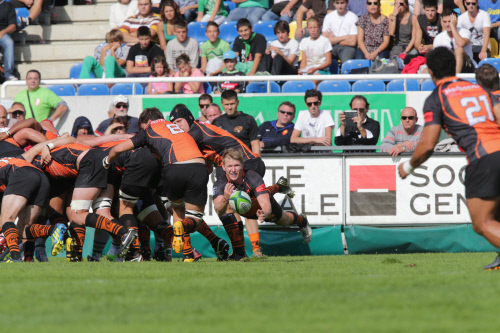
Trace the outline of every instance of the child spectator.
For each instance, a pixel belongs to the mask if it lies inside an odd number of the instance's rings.
[[[129,123],[126,116],[117,116],[119,117],[114,117],[104,134],[104,135],[117,134],[127,134],[128,129],[129,127]]]
[[[173,0],[168,0],[163,3],[160,11],[161,15],[161,22],[158,27],[158,35],[159,41],[162,51],[166,51],[167,43],[176,38],[174,31],[174,24],[181,16],[180,12],[179,7]]]
[[[176,67],[180,69],[176,72],[175,77],[202,77],[204,76],[200,69],[192,67],[190,63],[190,59],[188,55],[182,54],[176,58]],[[182,93],[187,94],[199,93],[204,94],[205,90],[201,82],[175,82],[175,92],[180,93],[182,88]]]
[[[278,39],[271,42],[261,63],[261,68],[273,75],[297,75],[298,62],[299,54],[300,56],[299,43],[295,40],[289,38],[290,29],[288,23],[284,21],[278,21],[274,27],[274,32]]]
[[[197,22],[208,22],[213,21],[219,25],[223,23],[228,15],[228,13],[222,0],[201,0],[199,1]]]
[[[156,56],[153,60],[151,67],[151,77],[171,77],[169,68],[164,57],[162,56]],[[173,92],[173,83],[169,82],[161,82],[157,83],[148,83],[147,94],[164,94],[167,92]]]
[[[230,51],[230,45],[226,41],[219,38],[219,28],[216,22],[211,21],[207,23],[206,31],[206,35],[209,39],[201,45],[201,71],[209,75],[216,75],[222,72],[222,70],[224,67],[222,57],[225,52]]]
[[[188,30],[186,21],[178,19],[174,24],[174,31],[176,38],[170,41],[167,46],[165,53],[167,62],[170,68],[171,68],[175,71],[179,71],[176,65],[176,59],[182,54],[188,55],[191,60],[191,67],[197,68],[199,60],[199,50],[198,43],[195,39],[188,37]]]
[[[235,76],[245,76],[245,73],[238,71],[235,67],[237,63],[237,54],[233,51],[228,51],[223,54],[223,59],[225,67],[225,71],[217,76],[228,76],[226,77]],[[219,82],[215,90],[215,94],[220,94],[226,90],[233,90],[237,92],[237,93],[241,93],[245,92],[245,81],[237,82],[225,81],[223,82]]]
[[[139,11],[138,8],[138,4],[137,0],[119,0],[118,2],[110,6],[109,23],[109,30],[119,29],[122,25],[126,18],[137,15]]]
[[[252,30],[252,25],[248,19],[243,18],[238,20],[237,25],[237,29],[239,36],[235,40],[233,46],[233,50],[240,58],[240,62],[236,65],[236,69],[244,73],[249,76],[255,75],[266,50],[267,44],[265,37],[258,33],[254,33]]]
[[[159,47],[152,42],[150,29],[146,26],[142,26],[136,31],[140,42],[132,46],[128,54],[126,66],[128,74],[127,77],[146,77],[150,76],[150,65],[156,56],[163,56],[163,53]]]

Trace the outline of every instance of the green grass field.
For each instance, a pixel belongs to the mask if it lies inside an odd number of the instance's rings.
[[[485,272],[481,268],[495,259],[495,253],[368,255],[299,257],[273,257],[251,262],[216,262],[213,258],[190,264],[177,261],[170,263],[147,262],[139,263],[67,263],[64,258],[55,258],[49,263],[0,264],[0,332],[169,332],[391,332],[493,332],[498,330],[499,307],[500,271]]]

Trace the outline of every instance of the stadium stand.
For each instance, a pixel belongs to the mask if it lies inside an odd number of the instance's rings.
[[[208,40],[208,38],[205,33],[206,26],[207,22],[192,22],[188,24],[188,37],[195,38],[193,39],[197,40],[200,45],[207,40]]]
[[[78,87],[77,94],[79,96],[94,96],[105,95],[109,95],[109,89],[106,84],[83,84]]]
[[[380,80],[357,80],[352,86],[352,91],[355,92],[381,92],[385,91],[385,85],[384,81]]]
[[[328,80],[326,81],[322,81],[318,86],[318,90],[322,92],[322,93],[329,92],[350,92],[351,90],[351,86],[349,82],[347,81],[338,81]]]
[[[267,42],[269,42],[277,39],[277,37],[274,33],[274,27],[277,22],[278,21],[259,21],[253,28],[253,32],[263,34],[266,39]]]
[[[134,85],[131,83],[119,83],[113,85],[110,90],[110,95],[132,95],[133,93],[133,87]],[[145,92],[141,84],[135,84],[135,94],[137,95],[141,95]]]
[[[64,96],[74,96],[76,95],[76,91],[74,86],[72,85],[52,85],[47,87],[47,89],[51,90],[53,92],[57,95],[61,97]]]
[[[235,38],[239,36],[236,29],[236,21],[228,21],[230,22],[225,22],[219,27],[220,31],[219,38],[223,39],[229,43],[233,43],[235,39]]]
[[[391,80],[387,85],[387,91],[396,92],[401,91],[405,91],[404,86],[404,82],[405,80]],[[420,85],[417,80],[413,79],[408,79],[410,80],[406,80],[406,85],[407,85],[406,90],[409,91],[419,91],[420,89]]]
[[[371,66],[371,62],[370,60],[362,59],[353,59],[345,62],[342,66],[341,70],[341,74],[348,74],[354,69],[369,67]]]
[[[431,79],[426,79],[421,85],[421,91],[431,91],[435,88],[435,84],[434,83]]]
[[[312,81],[288,81],[283,84],[282,88],[282,92],[285,93],[302,93],[310,89],[315,89],[315,87]]]
[[[489,64],[493,66],[498,70],[500,71],[500,59],[494,58],[486,58],[488,59],[483,59],[483,60],[479,62],[478,67],[479,67],[484,64]]]
[[[267,82],[252,82],[247,85],[246,90],[247,93],[267,93],[267,91],[268,87]],[[280,93],[281,91],[280,87],[276,82],[272,81],[270,83],[271,93]]]

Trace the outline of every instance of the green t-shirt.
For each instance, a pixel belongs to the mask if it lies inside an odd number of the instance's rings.
[[[206,57],[207,61],[212,59],[216,57],[220,59],[222,59],[223,54],[227,51],[230,51],[230,46],[228,42],[219,38],[214,44],[212,44],[209,39],[200,46],[201,52],[200,56],[202,57]]]
[[[246,1],[237,5],[238,8],[257,7],[263,7],[261,8],[269,9],[269,1],[267,0],[250,0]]]
[[[50,90],[42,87],[39,87],[37,90],[29,93],[29,101],[27,93],[29,91],[26,89],[18,93],[15,98],[14,102],[18,102],[23,104],[25,108],[26,112],[26,119],[32,118],[32,113],[31,108],[32,108],[36,121],[42,121],[49,118],[50,112],[57,107],[58,103],[63,100]]]
[[[200,0],[199,3],[198,11],[200,12],[204,12],[204,15],[211,15],[215,6],[215,0]],[[218,12],[217,12],[216,16],[222,16],[226,17],[228,16],[228,12],[226,11],[225,6],[222,0],[221,1]]]

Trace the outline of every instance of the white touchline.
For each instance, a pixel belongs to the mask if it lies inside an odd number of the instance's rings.
[[[389,192],[389,190],[387,189],[358,189],[357,192],[368,193],[372,193],[385,192]]]

